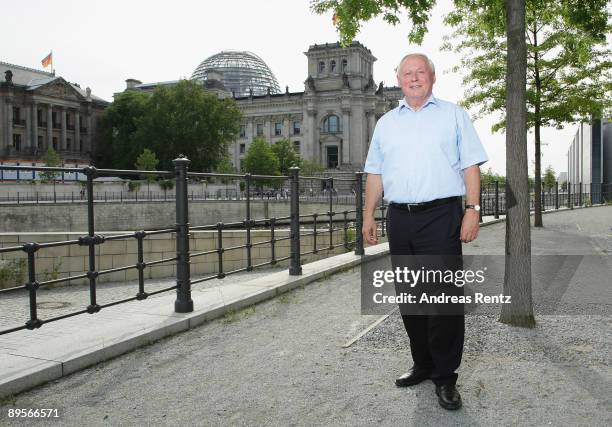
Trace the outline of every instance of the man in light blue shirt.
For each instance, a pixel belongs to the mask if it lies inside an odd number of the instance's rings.
[[[413,54],[404,56],[397,69],[397,77],[404,96],[397,107],[380,118],[374,131],[364,169],[367,174],[363,230],[364,239],[371,244],[377,244],[377,228],[374,218],[375,209],[384,189],[384,196],[390,205],[387,217],[388,238],[391,255],[442,255],[461,256],[461,242],[469,243],[477,237],[479,226],[480,165],[487,161],[487,156],[468,115],[461,107],[433,96],[432,89],[436,79],[433,63],[423,54]],[[434,382],[440,405],[446,409],[458,409],[462,406],[461,398],[455,386],[463,349],[464,331],[464,315],[414,314],[406,313],[400,304],[403,322],[409,336],[414,368],[396,380],[396,385],[401,387],[415,385],[430,377]],[[461,197],[465,195],[466,199],[464,215]],[[459,261],[455,269],[462,268]]]

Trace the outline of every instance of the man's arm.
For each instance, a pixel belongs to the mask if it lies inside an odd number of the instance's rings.
[[[474,205],[479,204],[480,194],[480,170],[478,165],[474,165],[464,169],[464,180],[466,188],[466,204],[470,204]],[[476,239],[479,231],[479,220],[480,214],[474,209],[466,209],[462,222],[460,236],[461,242],[468,243]]]
[[[378,243],[377,232],[377,226],[374,217],[375,210],[378,202],[382,194],[383,189],[382,178],[380,174],[376,174],[368,173],[366,181],[365,192],[365,203],[363,217],[363,224],[362,233],[365,241],[373,245]]]

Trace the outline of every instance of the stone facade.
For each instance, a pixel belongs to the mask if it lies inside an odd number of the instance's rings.
[[[397,106],[397,102],[401,97],[401,91],[398,87],[386,88],[373,82],[373,64],[376,59],[367,48],[355,41],[349,48],[342,48],[337,43],[311,46],[305,54],[308,59],[308,74],[303,92],[268,95],[235,98],[244,117],[239,138],[230,148],[233,164],[239,170],[241,161],[252,140],[259,136],[273,143],[281,139],[289,139],[303,158],[316,162],[328,169],[355,170],[362,169],[376,121],[386,112]]]
[[[357,41],[345,49],[337,43],[310,46],[305,54],[308,59],[304,91],[298,92],[272,93],[234,98],[243,116],[239,138],[229,146],[230,157],[235,168],[240,171],[241,162],[254,138],[261,137],[272,143],[288,138],[302,158],[319,163],[329,170],[341,170],[348,171],[362,169],[376,121],[386,112],[395,107],[402,96],[401,89],[397,87],[383,87],[382,83],[376,85],[373,76],[373,63],[377,60],[368,49]],[[228,96],[228,91],[223,90],[220,76],[209,72],[208,81],[204,81],[204,87],[222,97]],[[145,84],[129,78],[126,90],[152,91],[159,85],[173,84],[176,82],[165,82]]]
[[[65,163],[89,163],[95,154],[97,142],[96,133],[99,118],[108,102],[91,94],[91,89],[82,90],[77,84],[68,82],[55,74],[11,64],[0,62],[0,78],[4,78],[0,85],[0,160],[12,163],[20,161],[35,162],[42,159],[49,146],[53,146]]]

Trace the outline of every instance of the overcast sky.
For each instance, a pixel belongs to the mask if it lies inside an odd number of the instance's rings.
[[[309,0],[226,0],[222,1],[186,0],[161,1],[125,0],[84,1],[70,0],[21,0],[2,3],[0,61],[41,69],[41,60],[52,50],[56,74],[83,87],[89,86],[96,95],[111,101],[113,93],[124,90],[127,77],[149,82],[188,78],[200,62],[221,50],[234,49],[254,52],[266,62],[276,76],[282,90],[287,84],[291,91],[303,91],[307,68],[305,53],[313,43],[337,42],[338,38],[332,25],[331,14],[320,16],[309,11]],[[439,0],[430,20],[429,31],[422,46],[408,44],[406,24],[393,27],[379,20],[366,24],[356,39],[372,51],[377,60],[374,65],[374,77],[377,83],[382,80],[387,87],[396,84],[394,70],[399,59],[406,53],[418,51],[428,54],[436,64],[437,80],[434,89],[435,96],[454,102],[460,101],[463,94],[460,76],[447,71],[459,61],[456,54],[439,51],[443,35],[451,31],[442,25],[442,18],[450,9],[451,0]],[[543,133],[543,168],[551,164],[558,173],[567,169],[566,151],[578,126],[569,124],[564,130],[545,129]],[[490,128],[496,117],[490,117],[474,122],[491,160],[484,167],[505,175],[504,133],[491,134]],[[528,139],[531,161],[533,157],[533,134]],[[534,165],[530,160],[530,174]]]

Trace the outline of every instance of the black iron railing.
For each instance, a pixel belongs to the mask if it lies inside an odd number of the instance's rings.
[[[362,224],[363,194],[362,172],[356,172],[354,179],[311,177],[300,177],[298,168],[292,168],[289,176],[270,176],[243,174],[223,174],[188,172],[189,159],[181,157],[174,160],[175,171],[150,171],[99,169],[90,166],[83,168],[65,168],[14,166],[0,166],[0,169],[47,172],[83,173],[87,177],[84,197],[87,204],[88,229],[86,235],[73,240],[40,243],[32,242],[17,246],[0,248],[0,258],[3,254],[24,252],[27,257],[27,282],[23,285],[1,290],[0,294],[26,290],[29,295],[29,319],[22,325],[0,330],[0,335],[24,329],[36,329],[47,323],[86,313],[93,314],[107,307],[135,300],[143,300],[152,295],[176,289],[175,312],[192,312],[191,285],[214,279],[221,279],[229,275],[289,260],[289,275],[301,275],[301,257],[335,249],[342,246],[363,256]],[[93,181],[96,176],[115,176],[119,175],[151,175],[176,178],[176,188],[174,195],[176,219],[175,225],[153,230],[128,232],[109,236],[96,234],[94,219],[95,198]],[[189,208],[188,179],[213,178],[244,180],[245,219],[238,222],[201,225],[190,225],[188,215]],[[87,279],[89,286],[89,304],[83,309],[63,315],[45,319],[39,318],[37,308],[37,290],[43,287],[76,279]],[[88,269],[84,274],[41,281],[37,279],[36,254],[48,248],[70,245],[84,246],[88,248]],[[304,196],[300,187],[300,181],[324,183],[326,188],[333,188],[334,181],[349,181],[355,190],[354,209],[334,212],[334,202],[338,199],[331,190],[326,193],[328,211],[300,214],[300,201]],[[275,183],[289,182],[290,215],[256,219],[251,218],[252,189],[262,180]],[[138,292],[132,297],[103,304],[98,303],[98,277],[131,269],[138,270]],[[122,239],[134,239],[137,243],[137,263],[101,270],[96,266],[96,248],[107,242]],[[150,235],[174,233],[176,242],[176,257],[144,260],[144,240]],[[147,292],[144,275],[145,269],[157,265],[172,262],[176,264],[176,285]],[[208,230],[217,232],[217,245],[214,249],[197,252],[189,248],[189,232],[198,230]],[[216,273],[203,277],[193,278],[190,269],[190,259],[205,256],[216,257],[218,267]],[[236,250],[246,250],[246,267],[227,271],[224,267],[224,254]],[[223,231],[239,228],[246,230],[244,244],[226,247],[223,241]],[[265,262],[253,264],[252,249],[262,245],[270,245],[270,258]],[[269,229],[270,239],[253,243],[251,233],[253,229]],[[289,256],[277,257],[277,243],[290,239]],[[382,202],[377,220],[381,222],[382,235],[385,236],[384,221],[386,205]],[[299,237],[313,236],[313,247],[303,248]],[[289,225],[290,233],[282,238],[278,236],[278,227]],[[337,231],[342,233],[341,243],[334,243],[334,235]],[[312,231],[304,231],[302,227],[312,225]],[[350,229],[354,230],[354,238],[349,238]]]
[[[583,184],[565,183],[561,185],[556,181],[554,185],[543,190],[541,196],[542,211],[561,209],[566,207],[571,209],[580,206],[587,206],[600,204],[604,204],[612,202],[612,184]],[[482,216],[493,216],[498,219],[500,215],[506,215],[506,199],[505,186],[495,181],[494,183],[481,186],[480,204]],[[530,199],[530,210],[535,210],[535,195],[531,188]]]

